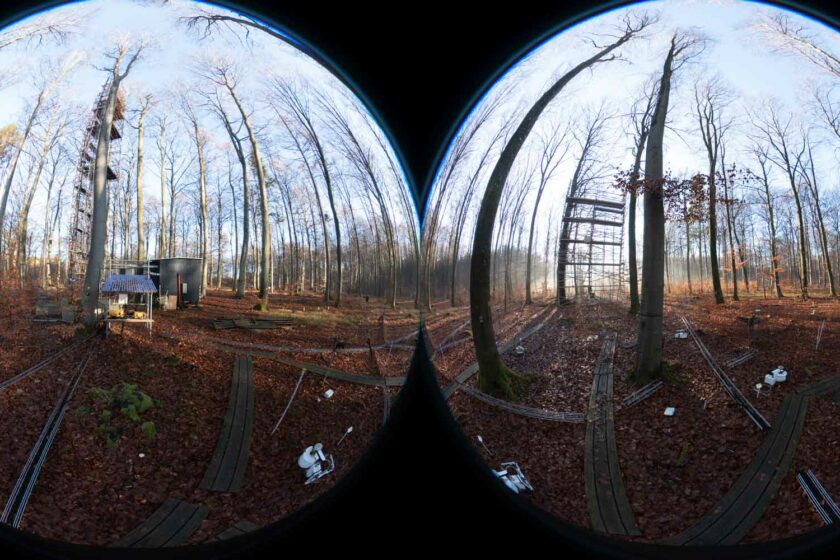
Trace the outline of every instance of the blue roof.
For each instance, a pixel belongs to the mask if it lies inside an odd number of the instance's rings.
[[[101,289],[101,293],[154,293],[158,291],[150,277],[142,275],[111,275],[105,281]]]

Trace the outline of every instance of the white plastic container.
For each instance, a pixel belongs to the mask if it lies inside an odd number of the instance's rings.
[[[770,374],[765,375],[764,382],[767,385],[772,387],[776,382],[776,380],[773,374],[769,373]]]
[[[674,416],[675,412],[675,408],[673,407],[667,407],[664,412],[664,415],[669,417]]]
[[[773,377],[776,383],[777,382],[782,382],[786,381],[787,377],[787,373],[785,370],[781,369],[777,369],[773,371]]]
[[[331,398],[334,394],[334,390],[330,388],[328,388],[322,395],[323,397],[327,399]]]

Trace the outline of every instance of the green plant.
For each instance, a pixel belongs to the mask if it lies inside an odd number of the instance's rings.
[[[147,422],[142,423],[140,427],[141,430],[148,439],[154,439],[157,434],[156,428],[154,423],[150,421],[145,421]]]
[[[681,451],[677,459],[676,465],[681,468],[684,467],[687,462],[689,453],[693,449],[691,443],[685,442],[682,447]]]
[[[120,383],[110,389],[100,388],[92,388],[87,391],[87,395],[93,402],[94,407],[82,406],[76,409],[76,415],[88,415],[98,409],[97,428],[109,448],[117,447],[120,439],[125,432],[133,426],[139,424],[141,432],[150,439],[156,437],[157,431],[153,422],[143,420],[141,416],[158,404],[152,397],[137,388],[136,384]]]

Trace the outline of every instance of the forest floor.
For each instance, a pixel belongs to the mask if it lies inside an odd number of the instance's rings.
[[[613,397],[615,431],[622,478],[642,536],[631,539],[652,543],[679,533],[698,522],[727,491],[752,460],[764,437],[742,409],[728,396],[691,338],[674,339],[674,332],[685,327],[679,317],[686,316],[717,362],[772,425],[784,398],[807,386],[838,374],[834,365],[840,350],[840,303],[826,298],[774,300],[742,295],[741,301],[715,305],[711,295],[674,297],[666,299],[663,355],[671,374],[664,387],[634,406],[622,409],[621,400],[640,388],[629,379],[635,360],[636,320],[627,314],[624,304],[588,301],[562,306],[542,329],[524,341],[525,355],[504,354],[505,363],[526,380],[519,404],[560,412],[587,412],[595,364],[606,332],[617,332]],[[571,524],[591,528],[584,479],[585,423],[559,423],[524,417],[494,407],[458,390],[448,400],[454,415],[478,451],[495,469],[503,461],[517,461],[535,489],[529,496],[533,503]],[[780,539],[821,527],[821,521],[795,479],[797,470],[811,468],[833,498],[840,500],[840,458],[836,451],[840,437],[835,429],[840,411],[831,394],[810,398],[803,431],[790,469],[762,519],[741,542],[747,543]],[[500,345],[539,320],[537,306],[518,306],[494,317],[495,323],[512,327],[499,337]],[[446,352],[434,360],[442,386],[475,359],[471,339],[454,353]],[[779,364],[789,371],[788,380],[757,396],[753,386]],[[738,317],[759,316],[751,342],[758,355],[732,369],[723,364],[751,347],[747,324]],[[821,320],[826,319],[818,350],[815,343]],[[663,416],[667,406],[676,407],[675,417]],[[480,434],[490,453],[475,440]],[[477,375],[467,383],[476,385]]]
[[[272,296],[270,312],[250,311],[257,300],[255,293],[240,301],[226,291],[209,293],[200,306],[177,311],[156,311],[152,337],[143,327],[115,328],[107,339],[95,338],[96,345],[41,472],[20,528],[51,539],[94,545],[112,545],[151,514],[170,496],[209,507],[209,515],[187,544],[203,543],[243,518],[260,526],[278,521],[319,497],[350,470],[369,446],[383,423],[384,388],[335,380],[313,373],[305,374],[293,402],[277,433],[270,434],[295,389],[301,371],[265,357],[254,357],[254,418],[249,458],[242,488],[238,493],[217,493],[198,488],[218,440],[228,404],[235,353],[201,341],[211,337],[287,347],[334,349],[335,337],[350,346],[365,346],[369,335],[373,345],[406,336],[402,344],[413,346],[418,317],[412,302],[403,302],[393,311],[384,302],[347,297],[339,309],[324,307],[321,295]],[[0,500],[4,505],[19,473],[55,402],[87,349],[86,342],[34,374],[0,391]],[[35,290],[10,294],[6,291],[8,318],[0,322],[0,364],[6,380],[81,336],[79,325],[33,322]],[[122,382],[133,384],[159,402],[141,417],[156,424],[157,436],[149,440],[135,424],[120,416],[124,430],[115,448],[109,448],[97,427],[97,414],[83,414],[83,408],[98,406],[89,389],[109,389]],[[288,351],[281,356],[359,374],[374,375],[370,352],[300,354]],[[335,457],[336,471],[308,486],[296,462],[304,448],[319,441]],[[283,308],[296,318],[294,326],[262,330],[214,330],[211,319],[279,314]],[[412,351],[397,347],[374,349],[380,375],[406,376]],[[351,425],[353,431],[337,446],[339,439]],[[335,393],[329,400],[321,395],[330,387]],[[387,389],[392,400],[399,388]],[[385,312],[384,332],[378,317]]]

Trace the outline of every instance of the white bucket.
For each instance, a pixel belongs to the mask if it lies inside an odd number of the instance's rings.
[[[787,372],[783,370],[774,370],[773,375],[775,382],[782,382],[786,381],[787,377]]]
[[[776,383],[776,379],[772,373],[771,374],[767,374],[764,379],[764,383],[770,386],[772,386]]]

